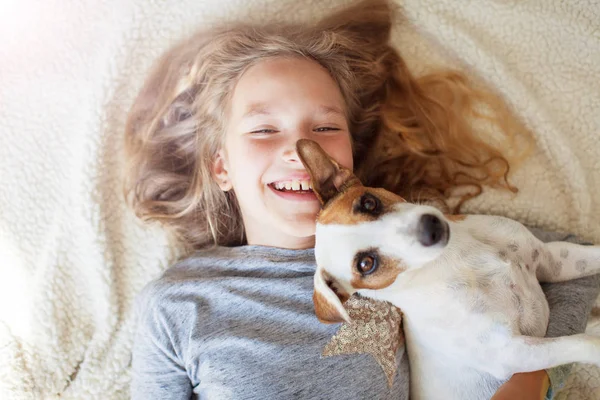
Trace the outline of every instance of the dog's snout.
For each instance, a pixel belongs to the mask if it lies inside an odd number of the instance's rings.
[[[440,243],[444,245],[448,242],[449,236],[449,228],[447,223],[436,216],[432,214],[425,214],[420,217],[417,230],[418,241],[424,246],[428,247]]]

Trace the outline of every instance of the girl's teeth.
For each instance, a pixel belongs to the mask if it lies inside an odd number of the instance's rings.
[[[312,183],[308,180],[303,180],[301,181],[276,182],[273,185],[275,189],[280,190],[305,191],[312,190]]]

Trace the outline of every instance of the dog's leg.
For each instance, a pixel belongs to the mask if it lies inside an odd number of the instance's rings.
[[[487,362],[480,360],[487,365],[481,367],[499,379],[506,379],[515,373],[537,371],[575,362],[589,363],[600,366],[600,337],[583,334],[551,338],[543,338],[528,336],[518,336],[511,338],[508,343],[497,350],[495,355],[487,354]]]
[[[536,275],[539,281],[544,282],[559,282],[600,273],[600,246],[588,246],[565,242],[551,242],[545,244],[539,251],[539,255],[533,249],[534,257],[538,262],[536,271]]]

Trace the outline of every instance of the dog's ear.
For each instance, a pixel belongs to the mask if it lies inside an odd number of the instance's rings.
[[[297,152],[300,159],[310,175],[314,193],[323,206],[330,200],[346,188],[360,183],[357,177],[348,169],[340,165],[334,160],[322,149],[318,143],[308,139],[300,139],[296,145]]]
[[[342,304],[347,301],[350,296],[342,290],[332,288],[334,284],[328,273],[319,269],[315,272],[314,281],[314,286],[313,301],[316,315],[320,322],[325,323],[352,322],[349,316]]]

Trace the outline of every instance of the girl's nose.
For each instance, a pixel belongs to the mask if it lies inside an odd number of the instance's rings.
[[[293,146],[287,146],[283,153],[283,158],[285,162],[292,163],[301,163],[300,159],[296,150],[296,142],[294,141],[292,145]]]

